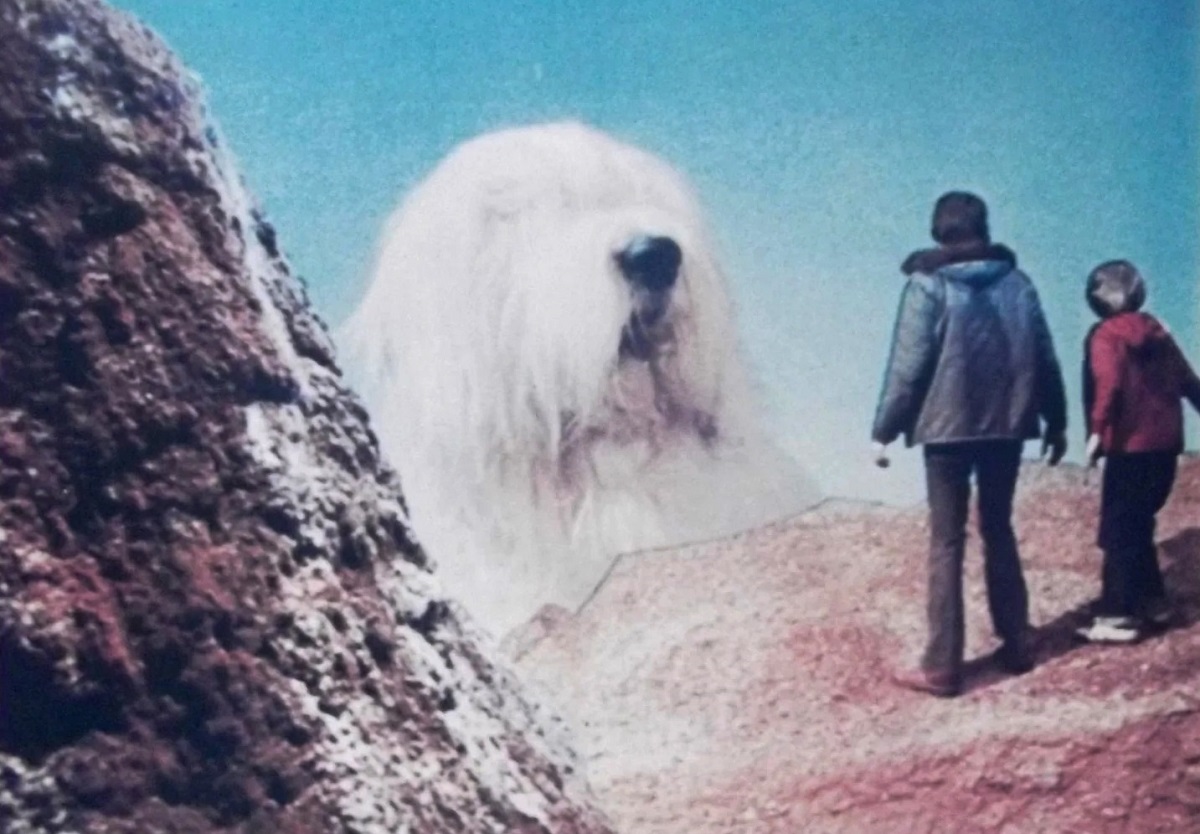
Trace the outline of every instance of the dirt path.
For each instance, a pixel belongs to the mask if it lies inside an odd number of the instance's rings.
[[[1098,486],[1084,484],[1082,470],[1027,467],[1017,521],[1038,638],[1038,667],[1023,677],[1002,676],[988,661],[992,639],[974,539],[968,560],[968,656],[975,659],[965,695],[950,702],[897,690],[887,682],[892,667],[915,661],[923,638],[924,512],[832,503],[804,516],[727,541],[624,557],[587,607],[561,623],[519,661],[524,674],[545,688],[574,724],[600,802],[625,834],[693,834],[791,832],[1200,832],[1200,459],[1185,462],[1173,501],[1160,517],[1161,557],[1181,616],[1177,628],[1131,647],[1079,645],[1071,636],[1098,587],[1099,554],[1092,545]]]

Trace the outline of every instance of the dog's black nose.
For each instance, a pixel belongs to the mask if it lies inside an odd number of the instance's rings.
[[[663,292],[671,288],[676,280],[682,257],[681,249],[673,239],[663,236],[637,236],[615,256],[621,270],[628,281],[636,287],[657,292]]]

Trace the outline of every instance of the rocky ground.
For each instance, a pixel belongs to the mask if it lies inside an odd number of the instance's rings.
[[[1076,468],[1027,465],[1016,514],[1038,642],[1038,666],[1021,678],[1001,675],[986,658],[993,648],[975,542],[968,556],[968,655],[974,658],[966,694],[947,701],[896,689],[887,680],[893,668],[916,660],[923,636],[924,511],[832,502],[791,520],[726,541],[622,557],[596,595],[575,615],[547,611],[540,629],[527,632],[519,667],[561,704],[575,725],[599,802],[625,834],[740,834],[954,832],[1089,834],[1200,832],[1200,459],[1186,459],[1171,503],[1160,516],[1160,553],[1179,618],[1175,628],[1130,647],[1084,646],[1071,637],[1098,590],[1099,558],[1093,543],[1099,479]]]

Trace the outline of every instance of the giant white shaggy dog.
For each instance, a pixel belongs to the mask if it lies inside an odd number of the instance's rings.
[[[617,553],[723,535],[796,511],[816,499],[812,483],[761,434],[751,389],[740,360],[730,300],[696,201],[682,177],[661,159],[579,123],[554,123],[494,132],[460,145],[411,193],[385,225],[372,283],[340,335],[346,360],[369,405],[384,449],[400,473],[415,532],[437,564],[442,582],[487,629],[500,636],[549,602],[574,607],[586,599]]]

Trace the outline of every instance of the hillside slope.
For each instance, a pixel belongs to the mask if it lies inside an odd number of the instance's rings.
[[[1017,521],[1038,643],[1038,666],[1024,677],[1007,677],[993,669],[986,656],[995,646],[987,616],[976,536],[969,545],[967,579],[969,683],[962,698],[941,700],[896,689],[887,680],[892,667],[917,660],[924,633],[924,511],[831,503],[798,518],[730,540],[624,557],[580,613],[566,617],[518,660],[526,675],[548,690],[575,723],[600,803],[624,834],[757,834],[803,832],[1197,832],[1200,827],[1200,459],[1185,459],[1172,501],[1160,516],[1159,551],[1180,617],[1176,628],[1130,647],[1082,645],[1071,636],[1098,590],[1099,554],[1093,545],[1100,479],[1077,468],[1027,465],[1018,497]]]

